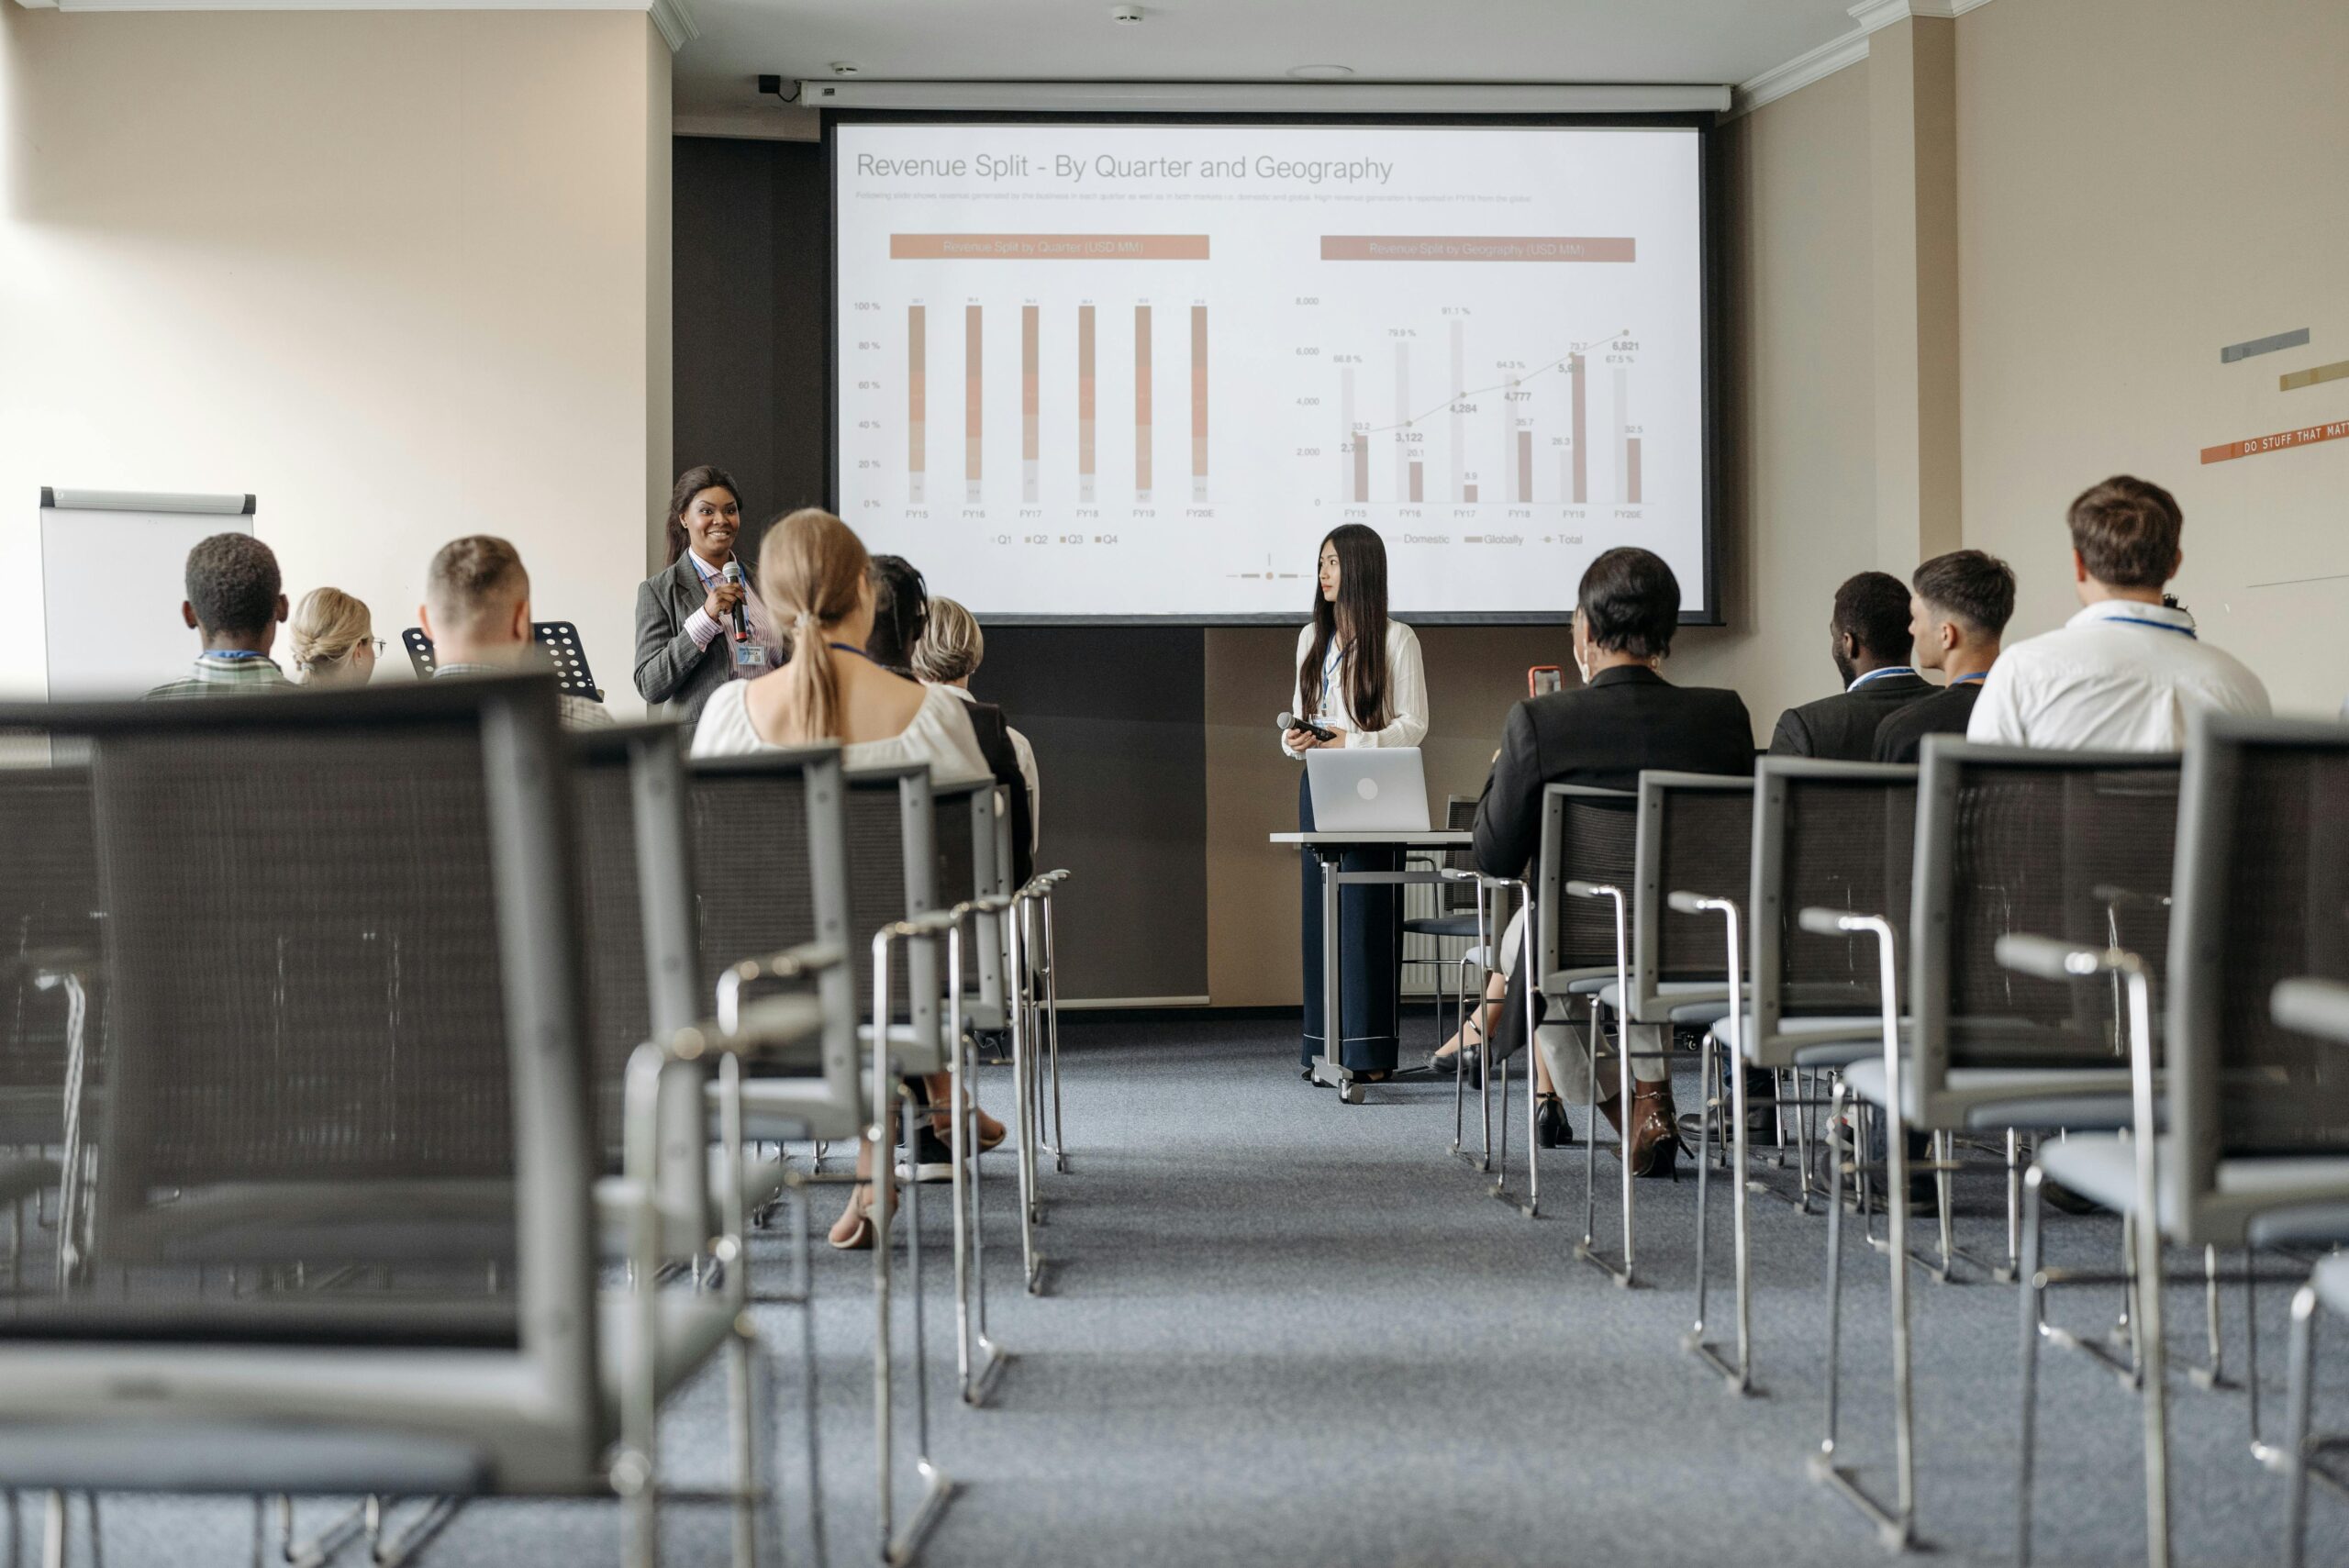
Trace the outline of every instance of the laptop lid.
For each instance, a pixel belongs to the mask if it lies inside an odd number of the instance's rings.
[[[1430,817],[1421,752],[1416,748],[1330,748],[1310,750],[1305,758],[1317,831],[1428,831]]]

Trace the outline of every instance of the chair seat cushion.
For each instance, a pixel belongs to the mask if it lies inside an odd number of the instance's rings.
[[[844,1105],[835,1099],[825,1081],[818,1077],[745,1078],[741,1084],[746,1139],[754,1141],[783,1141],[810,1139],[831,1140],[853,1138],[863,1130],[866,1120],[862,1105]],[[718,1085],[708,1086],[715,1134]]]
[[[2257,1234],[2303,1242],[2349,1241],[2349,1229],[2325,1233],[2326,1218],[2349,1222],[2349,1157],[2324,1156],[2221,1158],[2214,1170],[2215,1194],[2207,1201],[2210,1210],[2194,1234],[2181,1234],[2175,1181],[2168,1179],[2176,1151],[2174,1139],[2165,1134],[2156,1140],[2156,1160],[2165,1175],[2159,1193],[2161,1229],[2173,1240],[2225,1244]],[[2116,1212],[2132,1214],[2139,1207],[2132,1141],[2112,1134],[2075,1136],[2043,1147],[2037,1162],[2048,1177]]]
[[[1749,1062],[1768,1067],[1839,1068],[1881,1051],[1882,1026],[1879,1015],[1834,1014],[1809,1016],[1780,1016],[1776,1030],[1766,1036],[1755,1036],[1756,1017],[1749,1010],[1742,1020],[1748,1036],[1744,1051]],[[1717,1045],[1726,1048],[1729,1043],[1725,1015],[1711,1029]],[[1901,1020],[1905,1039],[1908,1019]]]
[[[2349,1253],[2326,1258],[2317,1266],[2311,1281],[2319,1298],[2329,1310],[2338,1316],[2349,1317]]]
[[[1949,1071],[1939,1098],[1943,1106],[1954,1108],[1964,1129],[2107,1128],[2128,1124],[2128,1073],[2124,1071],[2077,1071],[2055,1069],[1954,1069]],[[1854,1094],[1878,1106],[1889,1106],[1886,1071],[1880,1049],[1866,1059],[1854,1062],[1843,1070],[1843,1079]],[[1958,1130],[1954,1125],[1935,1129]]]
[[[656,1296],[660,1307],[654,1361],[656,1387],[663,1399],[714,1355],[733,1329],[735,1317],[725,1291],[701,1293],[664,1288]],[[637,1326],[637,1305],[630,1293],[604,1293],[598,1303],[599,1379],[607,1419],[617,1429],[622,1394],[641,1361],[642,1337]]]
[[[1469,913],[1407,918],[1403,929],[1408,932],[1441,938],[1475,938],[1479,933],[1479,918],[1473,911]]]
[[[492,1471],[484,1452],[459,1440],[418,1433],[287,1422],[206,1421],[116,1418],[68,1422],[13,1423],[0,1428],[0,1470],[12,1486],[30,1489],[249,1494],[264,1491],[294,1494],[471,1496],[487,1489]]]

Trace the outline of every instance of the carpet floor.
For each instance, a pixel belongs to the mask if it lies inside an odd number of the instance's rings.
[[[1878,1564],[1887,1557],[1858,1514],[1807,1476],[1824,1423],[1824,1219],[1764,1195],[1753,1200],[1756,1397],[1740,1399],[1680,1348],[1693,1312],[1695,1178],[1639,1184],[1641,1289],[1624,1290],[1573,1255],[1581,1230],[1582,1151],[1545,1155],[1539,1221],[1487,1196],[1490,1180],[1452,1157],[1449,1084],[1382,1086],[1360,1107],[1298,1080],[1293,1022],[1199,1018],[1091,1023],[1074,1014],[1063,1029],[1068,1171],[1045,1170],[1047,1294],[1020,1294],[1010,1152],[987,1157],[993,1333],[1014,1355],[987,1409],[954,1401],[944,1189],[926,1214],[933,1454],[960,1491],[926,1546],[928,1565],[1204,1565]],[[2002,1563],[2014,1558],[2020,1316],[2016,1292],[1969,1271],[1950,1285],[1915,1276],[1919,1533],[1943,1560]],[[2079,1354],[2043,1355],[2036,1549],[2043,1563],[2121,1564],[2144,1561],[2140,1406],[2114,1377]],[[2279,1559],[2283,1485],[2249,1456],[2247,1395],[2189,1387],[2184,1370],[2205,1357],[2199,1259],[2175,1252],[2167,1303],[2176,1561],[2234,1564]],[[818,1240],[816,1324],[825,1525],[833,1563],[874,1560],[870,1259],[830,1252]],[[571,1567],[617,1560],[618,1518],[605,1502],[492,1502],[463,1509],[426,1551],[427,1563]],[[1887,1495],[1892,1485],[1887,1268],[1846,1225],[1842,1459]],[[253,1515],[243,1502],[108,1496],[102,1507],[104,1562],[119,1565],[244,1562]],[[756,1309],[776,1354],[788,1560],[812,1560],[796,1307]],[[672,1481],[717,1484],[726,1473],[723,1379],[706,1374],[667,1410],[664,1450]],[[1979,1254],[2004,1253],[2004,1176],[1988,1170],[1959,1178],[1960,1240]],[[2110,1217],[2051,1215],[2050,1262],[2095,1269],[2116,1262],[2120,1228]],[[2256,1291],[2264,1424],[2279,1427],[2288,1282]],[[662,1517],[670,1562],[721,1562],[729,1539],[720,1510],[677,1507]],[[2349,1426],[2349,1333],[2320,1340],[2320,1415]],[[2309,1561],[2349,1562],[2349,1506],[2318,1492]],[[2092,1334],[2112,1324],[2117,1288],[2059,1290],[2050,1316]],[[1713,1329],[1730,1329],[1728,1192],[1717,1184]],[[2244,1289],[2224,1296],[2225,1366],[2239,1380],[2248,1361]],[[1615,1237],[1616,1167],[1600,1157],[1601,1241]],[[1008,1075],[990,1069],[982,1099],[1008,1118]],[[1522,1082],[1510,1140],[1512,1185],[1522,1186]],[[911,1388],[901,1383],[899,1437],[911,1441]],[[900,1367],[912,1353],[910,1317],[899,1314]],[[779,1269],[782,1243],[769,1237],[753,1256]],[[21,1530],[30,1550],[39,1509],[26,1498]],[[2283,1282],[2299,1265],[2272,1257],[2262,1267]],[[333,1510],[306,1502],[305,1529]]]

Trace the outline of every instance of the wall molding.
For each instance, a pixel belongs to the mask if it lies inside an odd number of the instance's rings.
[[[372,11],[478,11],[560,10],[638,12],[647,15],[674,52],[699,36],[700,28],[685,0],[17,0],[22,6],[76,12],[294,11],[367,10]]]
[[[1867,58],[1869,35],[1887,26],[1911,17],[1954,19],[1987,4],[1989,0],[1865,0],[1848,8],[1855,25],[1853,30],[1738,84],[1733,90],[1732,106],[1722,120],[1738,118],[1768,103],[1789,95]]]

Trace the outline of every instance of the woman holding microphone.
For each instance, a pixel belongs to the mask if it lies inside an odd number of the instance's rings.
[[[1318,747],[1417,747],[1428,729],[1427,695],[1420,650],[1412,628],[1388,617],[1386,556],[1379,534],[1363,524],[1346,524],[1330,532],[1320,544],[1312,619],[1299,635],[1293,713],[1299,725],[1282,735],[1283,750],[1295,759]],[[1308,1080],[1312,1057],[1325,1053],[1374,1082],[1394,1073],[1399,1051],[1398,1000],[1402,909],[1398,885],[1350,886],[1341,891],[1341,1018],[1336,1021],[1339,1050],[1327,1051],[1322,984],[1322,872],[1310,849],[1302,854],[1304,1024],[1300,1058]],[[1346,872],[1402,870],[1400,849],[1363,849],[1344,854],[1340,869]],[[1299,829],[1315,830],[1309,780],[1299,781]]]
[[[747,677],[763,673],[767,666],[764,639],[754,629],[749,640],[737,640],[732,626],[736,611],[751,614],[746,587],[740,576],[729,577],[742,511],[738,488],[728,473],[704,464],[684,472],[674,489],[665,522],[668,566],[640,584],[637,606],[634,680],[640,697],[667,716],[692,725],[713,692],[733,677],[739,661]]]

